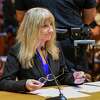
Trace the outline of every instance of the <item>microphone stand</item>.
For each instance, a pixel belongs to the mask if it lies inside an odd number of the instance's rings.
[[[50,65],[46,59],[45,60],[48,65],[52,75],[53,75],[54,80],[56,84],[59,91],[59,96],[55,97],[51,97],[46,99],[47,100],[67,100],[67,99],[62,93],[60,87],[54,74],[52,70]]]

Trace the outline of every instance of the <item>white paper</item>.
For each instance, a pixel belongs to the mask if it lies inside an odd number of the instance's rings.
[[[52,88],[47,88],[43,89],[39,89],[35,91],[31,91],[30,93],[40,95],[46,97],[54,97],[59,95],[59,93],[58,89]]]
[[[100,87],[96,86],[88,85],[83,85],[85,84],[81,85],[77,88],[77,91],[80,91],[88,93],[99,92],[100,92]]]
[[[64,87],[62,91],[63,95],[68,98],[77,98],[90,96],[90,95],[77,91],[77,88],[73,87]]]
[[[66,98],[76,98],[89,96],[91,95],[86,94],[76,91],[77,90],[71,87],[65,87],[67,88],[63,88],[61,91]],[[45,89],[41,89],[34,91],[33,91],[29,93],[35,94],[46,97],[52,97],[59,96],[59,90],[54,88],[47,88]]]
[[[97,82],[91,82],[85,83],[83,84],[94,86],[100,86],[100,81],[95,81]]]

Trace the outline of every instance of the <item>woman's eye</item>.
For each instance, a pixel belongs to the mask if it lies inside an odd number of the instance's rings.
[[[48,27],[48,25],[44,25],[43,27]]]

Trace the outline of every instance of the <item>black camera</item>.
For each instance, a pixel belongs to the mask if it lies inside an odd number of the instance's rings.
[[[88,25],[84,25],[86,24],[82,25],[81,27],[73,27],[72,29],[72,27],[68,29],[67,28],[65,29],[66,28],[62,29],[56,29],[57,35],[59,39],[60,37],[60,41],[62,39],[63,40],[67,38],[65,37],[68,37],[72,39],[73,40],[80,40],[89,39],[92,32],[91,33],[90,26]]]
[[[72,39],[76,40],[80,40],[89,39],[90,35],[91,35],[91,31],[89,26],[88,25],[84,25],[81,27],[70,28],[72,29],[70,31],[71,35],[70,35]]]

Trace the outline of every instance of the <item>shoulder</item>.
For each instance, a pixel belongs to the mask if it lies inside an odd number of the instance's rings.
[[[14,44],[16,45],[13,45],[10,49],[8,53],[8,55],[17,56],[19,52],[20,45],[18,44]]]

